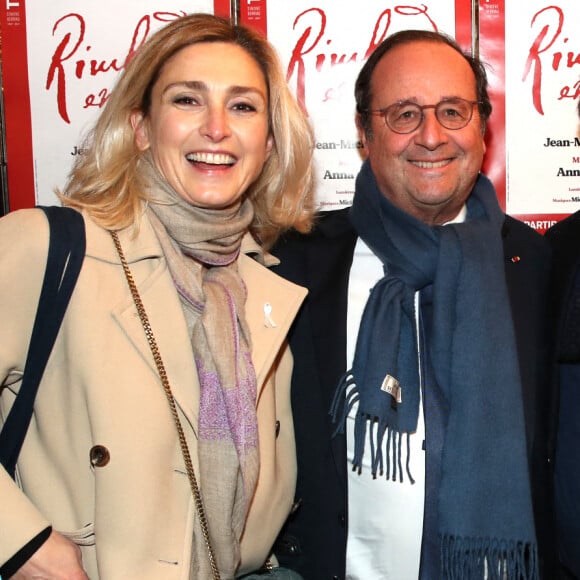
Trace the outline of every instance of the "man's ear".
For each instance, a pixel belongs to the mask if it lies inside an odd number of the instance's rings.
[[[140,151],[144,151],[148,149],[150,145],[147,123],[146,119],[141,111],[135,111],[131,114],[130,119],[131,125],[133,129],[135,138],[135,144]]]
[[[362,121],[360,113],[356,113],[355,118],[355,124],[356,126],[359,139],[363,145],[364,148],[366,148],[367,142],[368,140],[366,132],[363,127],[362,125]]]

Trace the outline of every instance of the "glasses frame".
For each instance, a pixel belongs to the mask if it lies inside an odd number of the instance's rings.
[[[368,114],[382,117],[386,127],[395,133],[400,134],[409,134],[417,130],[422,124],[425,118],[425,109],[433,109],[438,123],[447,130],[460,130],[464,128],[469,124],[473,117],[473,107],[482,103],[479,101],[474,101],[458,97],[443,99],[436,104],[424,105],[420,105],[411,101],[398,101],[386,107],[378,109],[368,109]],[[387,122],[387,114],[389,110],[404,105],[412,105],[419,109],[421,114],[417,125],[413,128],[407,131],[396,130]],[[469,114],[464,124],[458,127],[448,127],[440,120],[437,113],[438,107],[444,104],[457,101],[461,101],[470,105]]]

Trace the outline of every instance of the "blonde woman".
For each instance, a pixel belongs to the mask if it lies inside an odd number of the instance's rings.
[[[289,396],[291,356],[286,343],[286,333],[306,292],[276,276],[267,269],[275,260],[265,251],[286,228],[310,229],[312,131],[289,91],[274,50],[260,35],[210,15],[194,14],[175,20],[152,36],[127,65],[95,126],[62,196],[63,203],[83,212],[88,246],[81,273],[37,396],[32,422],[18,462],[17,483],[0,469],[0,573],[4,578],[179,579],[229,578],[262,567],[293,500],[296,472],[294,438]],[[41,210],[23,210],[0,219],[0,314],[8,340],[0,348],[1,414],[4,418],[18,390],[47,255],[48,226]]]

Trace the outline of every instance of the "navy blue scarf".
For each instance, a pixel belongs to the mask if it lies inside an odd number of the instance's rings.
[[[333,413],[341,415],[340,426],[353,403],[359,402],[355,423],[355,446],[354,467],[360,469],[366,436],[371,440],[373,475],[384,470],[384,461],[395,478],[402,478],[400,442],[417,428],[420,393],[414,301],[415,292],[433,283],[433,331],[427,346],[436,379],[450,408],[442,457],[442,471],[438,502],[442,566],[441,579],[484,578],[484,566],[489,578],[539,578],[528,469],[521,387],[513,325],[504,269],[501,230],[505,217],[499,206],[491,182],[481,174],[467,202],[467,222],[432,227],[399,210],[380,193],[367,160],[359,173],[350,218],[357,232],[385,265],[385,276],[373,287],[363,314],[352,368],[338,389]],[[346,387],[353,386],[345,400]]]

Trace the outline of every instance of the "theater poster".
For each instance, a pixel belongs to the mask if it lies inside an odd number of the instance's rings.
[[[82,154],[82,136],[91,125],[106,101],[112,85],[127,60],[154,30],[178,16],[197,11],[230,16],[230,0],[4,0],[1,7],[2,47],[2,72],[6,125],[5,129],[10,210],[41,204],[57,203],[54,187],[62,187],[75,157]]]
[[[315,156],[318,206],[323,210],[337,209],[352,203],[355,177],[361,165],[361,150],[354,123],[355,105],[353,93],[354,83],[359,70],[371,51],[388,35],[403,29],[416,28],[443,31],[454,36],[460,32],[462,45],[471,46],[471,14],[470,3],[464,0],[456,3],[462,6],[457,10],[455,0],[386,1],[366,0],[347,1],[325,0],[242,0],[240,8],[240,21],[264,32],[277,48],[286,71],[288,82],[311,119],[316,135]]]
[[[507,212],[520,218],[542,231],[563,217],[580,209],[580,139],[577,110],[580,93],[580,4],[577,0],[558,0],[554,2],[527,0],[523,2],[506,2],[505,12],[506,174],[506,202]]]
[[[366,0],[239,0],[240,21],[264,32],[279,50],[290,85],[309,115],[316,132],[317,197],[320,209],[334,209],[351,203],[355,176],[361,163],[361,151],[354,125],[353,81],[370,51],[388,34],[407,27],[440,30],[454,35],[465,49],[474,46],[488,66],[494,110],[486,138],[488,149],[484,170],[495,184],[502,208],[541,231],[559,219],[580,208],[580,138],[576,108],[580,91],[580,3],[576,0],[509,2],[502,0],[426,0],[406,2]],[[198,10],[230,16],[230,0],[50,0],[5,0],[1,8],[3,78],[10,209],[57,201],[52,189],[63,186],[74,157],[82,153],[82,136],[101,109],[123,63],[154,29],[181,14]]]

